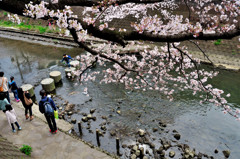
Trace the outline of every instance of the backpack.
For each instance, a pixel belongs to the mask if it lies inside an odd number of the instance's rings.
[[[3,92],[4,91],[3,86],[4,78],[2,78],[2,83],[0,88],[0,92]]]
[[[23,92],[23,95],[25,103],[27,106],[32,106],[33,104],[33,102],[31,98],[28,99],[25,95],[25,92]]]
[[[48,99],[48,97],[46,103],[45,101],[43,105],[44,107],[46,117],[47,116],[53,116],[54,115],[54,111],[51,104]]]

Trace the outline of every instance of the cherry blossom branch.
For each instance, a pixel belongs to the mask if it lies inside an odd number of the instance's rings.
[[[83,21],[79,18],[69,18],[69,20],[76,20],[81,24],[83,29],[88,30],[88,34],[93,35],[91,36],[97,37],[101,39],[110,41],[115,42],[119,44],[124,47],[126,46],[127,42],[125,42],[123,38],[122,38],[120,34],[118,34],[114,31],[107,29],[100,30],[98,27],[94,27],[93,24],[88,25],[87,23]]]
[[[82,71],[79,76],[79,80],[81,83],[81,78],[84,73],[89,69],[93,68],[96,64],[98,60],[98,57],[95,57],[95,61],[90,65],[88,66],[83,70]]]
[[[147,4],[161,2],[165,1],[163,0],[116,0],[116,3],[119,5],[127,3],[131,3],[142,4]]]
[[[199,68],[195,60],[193,59],[186,53],[177,47],[176,47],[174,43],[172,44],[174,48],[178,50],[181,54],[182,57],[182,53],[183,54],[189,58],[194,65],[197,72],[199,84],[200,83],[203,87],[204,88],[207,90],[209,90],[209,89],[205,87],[200,78]]]
[[[101,16],[108,8],[108,7],[109,6],[105,7],[103,11],[102,10],[101,14],[99,14],[97,18],[95,20],[93,24],[94,25]]]
[[[83,29],[87,30],[88,33],[96,37],[106,40],[112,41],[117,43],[123,46],[123,48],[126,44],[125,40],[126,41],[131,40],[146,40],[158,42],[177,42],[196,39],[197,40],[207,40],[226,39],[230,39],[236,36],[240,35],[240,28],[238,25],[235,30],[226,31],[214,33],[207,33],[199,32],[197,37],[195,33],[189,33],[181,32],[183,33],[165,35],[157,34],[153,34],[149,32],[146,31],[142,33],[137,32],[139,31],[122,32],[118,32],[107,29],[100,30],[98,27],[95,27],[91,24],[89,25],[80,19],[78,19],[78,23],[79,21],[83,28]],[[68,19],[71,20],[71,18]]]
[[[182,90],[189,89],[193,90],[193,96],[197,92],[206,92],[208,101],[223,106],[225,110],[229,111],[231,109],[227,105],[227,101],[222,97],[223,91],[213,87],[212,85],[206,83],[208,78],[212,78],[218,74],[212,71],[199,70],[198,64],[201,62],[193,58],[184,47],[176,47],[181,43],[172,43],[187,40],[205,40],[230,39],[236,36],[240,35],[239,18],[239,9],[234,0],[229,2],[225,1],[215,5],[210,3],[212,0],[198,0],[192,1],[193,5],[188,3],[196,16],[196,21],[191,21],[180,14],[175,14],[174,10],[179,7],[175,1],[166,1],[159,3],[152,3],[155,1],[137,0],[124,0],[120,1],[110,0],[106,0],[98,2],[94,0],[97,4],[91,7],[85,7],[83,14],[84,18],[79,20],[69,6],[64,6],[64,10],[49,10],[46,2],[42,1],[37,5],[33,3],[26,4],[26,11],[24,15],[34,18],[40,18],[49,17],[57,19],[57,24],[65,33],[65,37],[71,33],[75,42],[88,52],[79,58],[82,65],[81,69],[72,73],[78,76],[81,74],[80,80],[84,81],[93,80],[100,71],[86,72],[90,67],[95,57],[97,57],[99,66],[103,66],[104,79],[100,82],[111,83],[119,82],[124,84],[127,89],[156,90],[166,95],[171,101],[174,90]],[[112,42],[117,43],[124,47],[128,40],[138,40],[158,42],[167,42],[167,45],[159,47],[156,46],[150,49],[146,49],[138,52],[142,56],[141,60],[134,55],[127,54],[120,56],[118,51],[114,52],[111,46],[116,47],[118,46],[110,43]],[[108,23],[115,19],[124,19],[129,15],[134,16],[137,20],[130,25],[135,28],[128,30],[122,28],[112,31],[117,28],[108,28]],[[91,35],[111,42],[105,42],[101,44],[95,49],[90,48],[85,42],[87,35]],[[54,0],[54,4],[49,5],[51,9],[58,5],[63,5],[64,0]],[[148,10],[158,10],[160,15],[151,16]],[[81,1],[80,0],[66,0],[70,3],[75,4]],[[98,26],[94,25],[98,20],[101,24]],[[174,89],[168,86],[173,83]],[[104,47],[110,47],[107,49],[103,50]],[[0,2],[0,7],[4,4]],[[12,2],[17,0],[8,0]],[[110,63],[112,67],[107,66]],[[174,70],[177,74],[173,74]],[[135,44],[129,43],[133,46]]]
[[[189,40],[208,40],[227,39],[231,39],[235,37],[240,35],[240,28],[238,27],[237,29],[232,31],[220,33],[210,34],[206,34],[200,33],[199,36],[195,37],[194,34],[189,33],[185,33],[176,35],[154,35],[150,33],[145,32],[141,34],[135,31],[128,33],[123,34],[123,39],[126,40],[137,40],[135,39],[142,40],[147,40],[157,42],[179,42]]]
[[[84,29],[87,29],[90,34],[94,36],[105,40],[109,40],[117,43],[125,47],[126,43],[125,41],[132,40],[145,40],[157,42],[179,42],[189,40],[208,40],[227,39],[231,39],[235,37],[240,35],[240,29],[239,27],[235,30],[228,32],[219,33],[213,34],[205,34],[201,33],[198,37],[195,37],[194,34],[188,33],[184,34],[172,35],[156,35],[149,33],[145,32],[141,34],[135,31],[134,31],[127,33],[122,33],[124,32],[119,33],[112,31],[108,29],[100,30],[96,27],[93,27],[93,25],[88,25],[81,20],[82,19],[77,19],[82,25]]]
[[[91,0],[59,0],[58,4],[62,4],[72,6],[95,6],[102,2],[103,1]],[[133,3],[146,4],[160,2],[165,1],[163,0],[115,0],[116,4],[120,5],[122,4],[129,3]],[[55,5],[57,5],[56,3]]]
[[[237,116],[232,112],[231,111],[230,107],[225,104],[222,103],[222,101],[219,96],[214,93],[212,89],[208,88],[205,86],[200,78],[200,74],[199,71],[198,66],[195,60],[194,60],[186,53],[174,45],[174,44],[173,42],[173,47],[178,50],[178,51],[182,53],[190,59],[194,65],[197,72],[198,80],[198,81],[203,89],[204,89],[206,93],[209,93],[218,100],[219,103],[217,103],[223,107],[221,108],[225,108],[223,109],[227,111],[226,112],[235,117],[238,118],[238,116]],[[207,95],[208,98],[208,94]]]
[[[182,52],[180,52],[181,56],[181,57],[179,62],[176,60],[172,58],[177,64],[178,62],[180,66],[180,72],[185,79],[187,83],[188,82],[189,84],[189,81],[186,76],[184,71],[183,70],[183,63],[184,57]],[[168,51],[171,56],[170,46],[170,43],[168,43]],[[173,42],[172,44],[174,46],[175,46]]]
[[[197,72],[198,83],[200,83],[200,84],[204,90],[205,92],[206,90],[207,96],[207,100],[208,98],[208,93],[210,92],[213,96],[217,97],[218,100],[218,97],[214,95],[214,94],[209,88],[205,87],[205,86],[201,80],[200,77],[199,69],[197,64],[195,60],[194,60],[186,53],[174,45],[174,44],[173,42],[173,47],[177,49],[181,54],[182,57],[182,53],[183,54],[189,58],[194,65]]]
[[[8,11],[12,13],[16,13],[17,14],[22,15],[23,11],[25,7],[25,4],[30,3],[30,1],[31,1],[35,3],[39,3],[39,1],[35,0],[1,0],[0,3],[0,9],[2,9]],[[49,8],[52,9],[58,9],[60,10],[64,8],[66,6],[64,5],[73,6],[83,6],[88,7],[95,6],[99,5],[99,1],[95,0],[58,0],[58,3],[51,3],[49,4]],[[160,2],[165,1],[163,0],[120,0],[116,1],[117,4],[134,3],[144,4]],[[50,2],[53,1],[51,0],[50,0]]]
[[[148,86],[149,84],[139,72],[135,70],[131,69],[130,69],[126,67],[121,63],[115,59],[112,58],[93,50],[86,45],[82,42],[80,42],[78,41],[78,37],[75,30],[74,29],[70,29],[70,31],[73,37],[75,42],[78,43],[79,46],[87,51],[93,55],[98,55],[98,56],[108,60],[119,65],[120,67],[126,71],[121,78],[123,78],[126,74],[126,72],[131,72],[136,73]],[[82,73],[81,73],[82,75],[85,71]],[[89,65],[88,69],[90,67]]]
[[[99,55],[99,57],[101,57],[113,62],[116,63],[125,70],[127,71],[136,72],[137,72],[137,71],[127,68],[121,63],[118,61],[112,58],[100,53],[96,51],[95,51],[82,42],[80,42],[78,41],[78,37],[75,30],[74,29],[70,29],[70,33],[71,33],[74,39],[74,40],[79,46],[87,51],[93,55]]]

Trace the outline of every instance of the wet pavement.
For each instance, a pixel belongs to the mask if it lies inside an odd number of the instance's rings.
[[[31,158],[21,152],[20,151],[18,147],[14,145],[5,138],[0,135],[0,159],[17,159],[21,158],[22,159],[26,159]]]
[[[18,117],[18,122],[22,128],[22,130],[15,132],[17,133],[12,133],[11,128],[9,125],[5,115],[3,112],[0,112],[0,126],[1,128],[0,133],[3,137],[8,139],[11,142],[18,147],[21,147],[23,144],[31,146],[33,151],[30,158],[42,159],[46,158],[57,159],[99,159],[108,159],[112,158],[104,153],[92,148],[80,141],[66,134],[67,132],[58,131],[57,134],[52,134],[49,132],[49,128],[46,122],[37,117],[38,116],[37,111],[37,105],[32,106],[35,107],[33,112],[36,117],[33,121],[26,120],[24,114],[24,110],[21,104],[21,102],[19,103],[12,102],[13,107],[15,110]],[[65,129],[63,124],[58,124],[59,129]]]

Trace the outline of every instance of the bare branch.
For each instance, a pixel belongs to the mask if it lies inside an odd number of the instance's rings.
[[[191,40],[189,40],[190,42],[197,46],[199,50],[203,53],[204,57],[206,57],[213,66],[214,64],[213,63],[208,56],[207,54],[206,56],[206,54],[197,43]]]
[[[188,9],[189,14],[188,18],[190,21],[191,17],[191,11],[189,6],[186,0],[184,0],[184,2],[185,4]]]

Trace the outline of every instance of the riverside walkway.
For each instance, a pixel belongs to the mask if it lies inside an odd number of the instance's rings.
[[[106,154],[91,147],[85,144],[81,141],[72,137],[67,134],[72,125],[63,120],[57,120],[57,125],[59,129],[56,135],[49,132],[49,128],[43,115],[39,113],[37,105],[33,105],[33,113],[35,116],[34,120],[30,121],[25,119],[24,110],[21,102],[17,103],[11,99],[12,105],[15,110],[18,117],[18,121],[23,130],[17,132],[13,134],[9,125],[5,115],[3,112],[0,112],[0,135],[5,139],[12,143],[19,148],[22,147],[23,144],[31,146],[33,151],[30,158],[43,159],[102,159],[109,159],[113,158]],[[10,156],[12,153],[8,153],[9,158],[18,158],[19,157]]]

